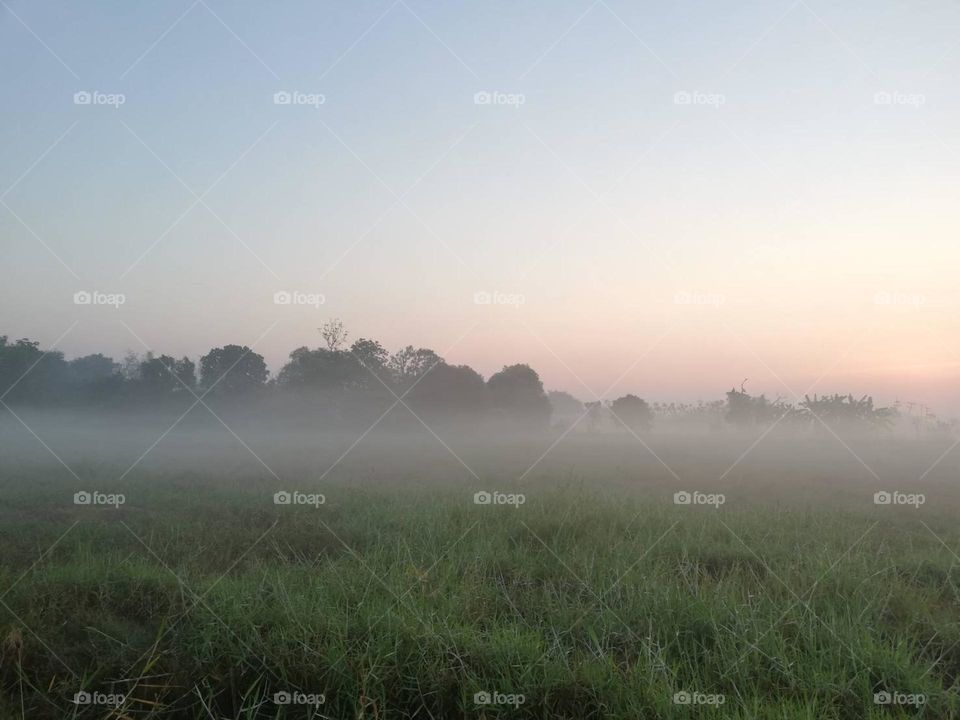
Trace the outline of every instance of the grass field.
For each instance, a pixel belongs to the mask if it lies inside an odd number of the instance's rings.
[[[267,474],[137,470],[118,484],[116,469],[102,465],[78,466],[80,482],[57,465],[7,467],[0,482],[0,718],[809,718],[959,717],[957,687],[960,670],[960,533],[954,499],[901,508],[873,505],[867,482],[826,498],[751,492],[747,475],[738,476],[721,507],[674,504],[669,481],[603,486],[601,478],[620,472],[614,464],[593,476],[546,467],[521,485],[499,488],[526,496],[522,505],[475,504],[476,483],[364,483],[299,481],[285,488],[325,495],[316,505],[274,504],[274,493],[285,487]],[[120,506],[74,505],[73,493],[82,488],[125,495]],[[811,472],[808,487],[830,486],[831,478]],[[90,692],[91,704],[73,703],[77,692]],[[890,692],[891,704],[874,700]]]

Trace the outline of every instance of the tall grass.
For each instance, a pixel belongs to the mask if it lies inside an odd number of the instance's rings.
[[[8,471],[0,484],[0,654],[0,717],[19,718],[641,718],[956,718],[960,657],[958,529],[950,508],[898,512],[865,504],[727,503],[719,509],[675,505],[662,493],[600,491],[586,478],[530,485],[521,507],[474,505],[472,488],[365,488],[327,484],[322,507],[274,505],[277,483],[257,478],[140,474],[114,487],[128,499],[120,508],[72,505],[76,481],[52,471]],[[84,690],[125,695],[119,708],[73,704],[74,693]],[[923,694],[923,706],[877,705],[873,693]],[[277,692],[324,695],[316,706],[275,704]],[[677,704],[675,695],[686,692],[724,699],[722,704]],[[486,692],[515,704],[477,704],[475,695]]]

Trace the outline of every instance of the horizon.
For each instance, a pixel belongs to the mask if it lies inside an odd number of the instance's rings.
[[[91,2],[0,0],[0,245],[5,271],[0,296],[0,718],[194,720],[586,718],[870,720],[893,717],[960,718],[960,242],[960,34],[960,1],[686,0],[652,5],[621,0],[447,0]]]
[[[752,387],[749,378],[743,378],[729,386],[731,390],[739,390],[755,397],[763,396],[772,401],[784,401],[790,404],[798,403],[806,395],[813,397],[846,396],[869,397],[875,401],[878,407],[908,407],[907,416],[912,415],[912,408],[916,407],[924,411],[940,411],[937,407],[899,397],[888,400],[869,392],[859,394],[839,389],[827,389],[823,391],[813,391],[795,396],[782,392],[772,392],[767,389]],[[635,395],[653,404],[694,404],[721,401],[728,391],[724,389],[711,396],[699,396],[694,398],[660,397],[649,394],[641,394],[629,389],[617,390],[618,382],[602,395],[591,395],[589,387],[576,383],[571,387],[553,387],[544,382],[544,390],[548,393],[560,392],[568,394],[583,404],[595,400],[607,402],[626,395]],[[45,353],[62,352],[67,362],[89,355],[104,355],[114,361],[117,372],[121,372],[121,367],[126,355],[131,353],[141,361],[149,356],[158,357],[164,353],[162,348],[141,348],[139,352],[131,348],[123,356],[117,357],[97,352],[80,355],[69,355],[59,348],[44,347],[41,343],[39,349]],[[453,361],[438,353],[447,364],[460,366],[464,365],[478,372],[485,382],[494,374],[513,365],[527,365],[539,374],[537,367],[520,359],[504,363],[488,372],[480,371],[468,362]],[[275,381],[286,362],[275,368],[265,360],[269,380]],[[200,358],[214,348],[208,348],[203,352],[174,357],[177,361],[183,357],[194,361],[198,367]],[[347,337],[346,344],[361,339],[378,340],[359,335]],[[7,337],[7,342],[32,339]],[[255,347],[250,347],[251,353],[261,355]],[[403,346],[422,347],[413,342]],[[322,347],[323,342],[316,342],[315,347]],[[933,412],[934,417],[940,416],[940,412]],[[229,344],[244,346],[240,343],[224,343]],[[308,345],[301,346],[314,348]]]
[[[960,102],[951,89],[960,57],[950,30],[958,9],[936,1],[918,11],[893,3],[867,15],[856,8],[733,3],[705,8],[693,2],[649,10],[606,0],[588,6],[501,2],[479,7],[396,0],[326,10],[302,2],[269,9],[247,2],[224,6],[199,1],[179,7],[100,8],[6,2],[0,8],[0,57],[17,70],[6,78],[9,104],[0,122],[0,231],[10,272],[0,295],[2,332],[64,347],[70,354],[139,352],[144,344],[181,357],[229,342],[257,346],[275,372],[291,348],[315,343],[314,327],[332,316],[393,348],[411,339],[487,376],[514,360],[537,368],[547,386],[580,395],[600,393],[611,384],[637,395],[691,401],[746,377],[770,395],[839,392],[921,402],[947,414],[960,411],[954,266],[960,256],[952,231],[960,215],[952,193]],[[83,291],[125,295],[121,308],[74,305],[72,295]],[[276,305],[277,292],[322,295],[322,306]]]

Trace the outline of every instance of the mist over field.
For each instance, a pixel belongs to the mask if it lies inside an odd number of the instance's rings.
[[[59,457],[69,466],[81,464],[112,468],[118,476],[135,469],[234,472],[246,475],[310,477],[404,483],[426,479],[474,484],[478,476],[514,483],[562,475],[585,482],[592,470],[606,469],[606,483],[681,486],[671,469],[684,466],[683,478],[715,486],[738,487],[749,481],[764,489],[808,493],[809,483],[795,484],[796,476],[827,476],[832,492],[879,484],[878,478],[911,487],[936,481],[949,490],[958,467],[949,454],[938,462],[956,440],[953,434],[928,430],[921,432],[902,420],[894,429],[881,431],[840,425],[769,423],[739,428],[719,416],[699,419],[657,418],[651,427],[634,431],[609,415],[593,425],[586,414],[537,429],[485,419],[473,425],[455,417],[433,418],[426,427],[406,408],[385,400],[366,409],[370,422],[363,426],[332,418],[325,421],[305,409],[273,403],[252,407],[197,406],[185,414],[194,399],[181,405],[151,411],[21,408],[2,419],[4,456],[9,463],[26,466],[57,466]],[[374,428],[367,427],[383,415]]]
[[[650,403],[630,393],[612,399],[583,401],[564,391],[546,391],[537,371],[525,364],[510,365],[486,379],[467,365],[452,365],[433,350],[408,346],[391,354],[371,338],[349,342],[349,331],[335,318],[318,329],[319,348],[299,347],[272,377],[256,350],[235,345],[212,349],[198,360],[129,351],[121,363],[101,354],[69,359],[32,341],[0,339],[6,413],[2,419],[4,451],[9,462],[27,465],[60,464],[68,473],[75,462],[116,468],[121,481],[134,470],[223,471],[265,475],[279,481],[284,473],[316,479],[405,483],[417,480],[476,483],[493,472],[498,480],[519,484],[537,477],[591,477],[601,469],[619,468],[622,477],[606,479],[624,485],[684,484],[674,466],[683,466],[688,482],[743,485],[744,491],[810,490],[809,481],[794,489],[782,476],[827,474],[835,492],[845,491],[861,482],[882,483],[879,467],[888,480],[907,485],[949,480],[956,468],[948,456],[956,440],[957,420],[941,420],[926,406],[898,402],[878,408],[871,397],[805,395],[796,401],[747,392],[747,379],[714,400],[695,403]],[[778,477],[762,478],[778,467]]]
[[[657,4],[612,0],[354,0],[350,2],[185,0],[157,3],[0,1],[0,720],[960,720],[960,309],[957,181],[960,170],[960,5],[946,0],[680,0]]]
[[[875,407],[870,398],[808,396],[794,403],[746,392],[745,381],[712,402],[651,404],[633,395],[583,402],[566,392],[546,392],[535,369],[513,365],[487,379],[422,348],[389,354],[369,339],[347,346],[342,322],[330,320],[320,329],[327,347],[297,350],[272,379],[252,348],[214,348],[197,363],[146,353],[117,363],[88,358],[70,360],[25,341],[0,343],[8,378],[2,432],[2,544],[12,623],[5,638],[5,712],[15,718],[17,697],[31,717],[99,716],[213,717],[885,717],[953,717],[960,663],[957,513],[960,509],[956,425],[914,407]],[[22,684],[46,677],[50,690]]]

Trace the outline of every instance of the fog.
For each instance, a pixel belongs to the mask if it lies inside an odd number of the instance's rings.
[[[947,454],[956,440],[948,432],[920,431],[904,421],[885,431],[815,422],[802,428],[782,420],[746,428],[687,419],[661,419],[642,431],[627,427],[608,416],[591,425],[585,416],[556,422],[538,431],[491,420],[471,425],[455,417],[430,416],[429,422],[402,405],[369,408],[374,420],[366,427],[329,418],[324,421],[276,403],[258,409],[205,404],[138,412],[19,408],[0,419],[0,448],[9,477],[16,477],[17,469],[44,468],[52,475],[72,475],[118,487],[144,475],[160,483],[166,474],[285,485],[319,487],[346,484],[357,487],[538,488],[586,487],[599,497],[615,491],[666,495],[678,490],[722,492],[730,499],[832,505],[842,496],[869,502],[873,492],[886,489],[931,493],[941,501],[953,503],[960,497],[955,481],[959,462]]]
[[[311,720],[516,719],[533,720],[855,720],[960,718],[960,418],[960,362],[957,358],[957,172],[951,157],[960,117],[960,2],[558,2],[297,2],[91,3],[0,0],[0,55],[9,69],[0,124],[0,435],[0,720]]]

